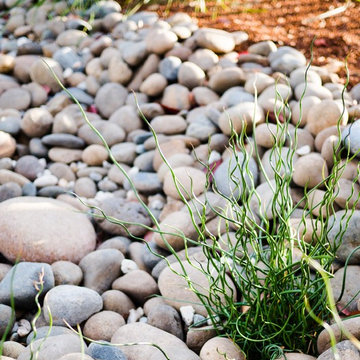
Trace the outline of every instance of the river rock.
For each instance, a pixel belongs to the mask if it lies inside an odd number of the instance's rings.
[[[54,276],[55,281],[55,285],[79,285],[83,278],[83,272],[79,266],[69,261],[57,261],[51,264],[51,265]]]
[[[144,303],[148,297],[154,295],[158,293],[158,287],[154,279],[146,272],[142,270],[133,270],[114,281],[112,285],[113,289],[121,291],[128,295],[131,298],[138,303]]]
[[[161,103],[164,107],[177,111],[190,109],[191,106],[190,101],[190,93],[188,89],[184,86],[179,84],[173,84],[166,87],[162,98]]]
[[[51,263],[58,260],[68,260],[77,262],[95,248],[95,233],[92,225],[85,215],[80,213],[76,212],[74,208],[60,201],[49,199],[30,197],[21,197],[8,200],[0,204],[0,252],[10,260],[14,261],[18,258],[27,261],[34,261]]]
[[[67,164],[71,163],[75,161],[78,161],[82,159],[82,150],[64,148],[58,147],[54,147],[50,149],[48,153],[48,157],[54,162],[59,162]]]
[[[103,304],[101,296],[93,290],[83,287],[71,285],[59,285],[50,290],[46,295],[44,301],[44,314],[46,321],[49,321],[49,313],[45,310],[49,308],[51,313],[54,325],[60,325],[64,326],[64,319],[72,326],[79,324],[86,320],[95,313],[99,312],[102,308]]]
[[[252,102],[242,102],[235,106],[229,108],[224,112],[221,115],[218,121],[218,125],[222,131],[226,135],[231,135],[232,127],[234,132],[240,134],[242,129],[246,129],[246,133],[252,132],[253,124],[253,120],[256,125],[265,121],[265,117],[262,108],[258,106]]]
[[[188,200],[194,196],[198,196],[206,190],[206,174],[203,172],[193,167],[185,166],[181,166],[173,170],[179,188],[180,194],[176,188],[171,172],[167,173],[164,178],[164,191],[166,195],[170,196],[175,199],[181,199],[181,194]]]
[[[180,67],[179,66],[178,77],[178,82],[183,85],[189,88],[189,89],[193,89],[195,87],[203,85],[206,76],[204,71],[197,65],[189,61],[182,63]]]
[[[347,258],[354,249],[360,245],[359,227],[360,225],[360,210],[355,210],[347,225],[347,218],[343,219],[341,218],[346,214],[346,210],[342,210],[337,212],[329,218],[329,227],[328,238],[331,244],[338,246],[336,254],[338,258],[341,262],[345,262]],[[360,254],[357,250],[352,256],[349,261],[350,264],[358,264],[360,260]],[[342,239],[339,239],[339,233],[343,234]],[[341,240],[341,244],[339,241]]]
[[[154,326],[169,333],[174,335],[183,341],[183,333],[181,319],[177,311],[172,307],[168,305],[164,304],[158,304],[150,309],[147,314],[148,321],[147,322],[149,325]]]
[[[108,290],[102,294],[104,310],[107,310],[116,312],[123,316],[126,320],[128,318],[130,310],[135,309],[135,305],[128,295],[121,291],[117,290]]]
[[[149,96],[155,97],[160,95],[168,84],[167,80],[162,74],[158,73],[154,73],[150,75],[149,75],[140,86],[140,91]]]
[[[53,117],[47,109],[43,108],[32,108],[25,113],[21,122],[21,128],[26,135],[30,137],[39,137],[45,135],[50,129],[53,122]]]
[[[125,321],[123,317],[119,314],[115,312],[111,311],[102,311],[91,316],[85,323],[83,332],[85,336],[93,340],[97,340],[110,341],[112,336],[121,326],[125,325]]]
[[[82,161],[88,165],[91,166],[101,166],[108,158],[108,153],[106,149],[103,145],[97,144],[92,144],[85,148],[83,152],[82,153]]]
[[[157,328],[146,324],[137,322],[137,323],[128,324],[118,329],[113,336],[110,343],[117,344],[135,342],[145,342],[154,343],[162,349],[167,355],[170,358],[181,360],[198,360],[200,359],[195,353],[188,349],[184,342],[175,336]],[[126,356],[128,360],[164,360],[165,358],[159,349],[152,346],[144,345],[135,345],[128,347],[120,347]]]
[[[178,115],[161,115],[163,116],[158,116],[153,119],[152,119],[151,123],[150,123],[153,128],[154,132],[158,134],[172,135],[180,133],[182,133],[186,130],[187,126],[187,124],[184,118]]]
[[[246,356],[242,351],[239,346],[234,343],[231,339],[222,337],[214,337],[206,342],[201,349],[200,354],[200,358],[203,360],[221,360],[225,357],[230,358],[236,360],[246,360]]]
[[[304,55],[299,51],[294,48],[287,46],[282,46],[275,51],[270,53],[268,59],[269,57],[270,64],[273,70],[281,72],[285,74],[289,74],[295,69],[306,65],[306,59]]]
[[[342,140],[345,144],[350,150],[350,152],[358,157],[360,157],[360,120],[358,120],[347,126],[342,130],[341,135]]]
[[[165,30],[160,29],[156,29],[149,32],[145,39],[146,47],[148,51],[159,55],[163,54],[173,48],[177,40],[177,36],[173,32]]]
[[[56,40],[57,45],[61,47],[65,47],[70,46],[78,47],[80,44],[87,36],[86,32],[79,30],[73,29],[69,29],[64,31],[59,34]]]
[[[226,32],[222,30],[206,28],[202,28],[196,32],[195,37],[196,42],[199,46],[213,51],[216,53],[226,53],[231,51],[235,48],[235,43],[234,39],[231,34]]]
[[[2,202],[12,198],[19,197],[22,195],[22,188],[16,183],[12,182],[8,182],[8,183],[1,185],[0,186],[0,202]]]
[[[121,143],[125,138],[125,132],[120,126],[115,123],[107,121],[101,120],[93,120],[92,124],[100,133],[105,140],[108,145],[111,146],[117,143]],[[89,124],[84,124],[79,128],[78,135],[81,138],[89,145],[93,144],[97,144],[102,145],[103,143],[96,133],[87,125]]]
[[[61,83],[64,83],[64,80],[62,72],[62,68],[60,64],[56,60],[49,58],[39,58],[31,64],[30,72],[30,76],[32,81],[37,83],[41,85],[46,85],[50,87],[53,92],[58,92],[61,88],[57,81],[52,72],[54,73]]]
[[[180,67],[182,63],[181,59],[175,56],[169,56],[160,61],[159,66],[159,70],[160,74],[164,76],[168,81],[176,81],[178,76],[178,72]]]
[[[120,220],[121,221],[128,222],[150,226],[151,222],[149,217],[145,210],[139,203],[126,201],[122,199],[113,198],[109,198],[101,202],[100,207],[104,212],[107,215]],[[128,236],[128,232],[136,236],[140,236],[145,234],[147,230],[142,226],[133,224],[129,225],[125,225],[124,224],[125,228],[119,225],[113,224],[106,220],[98,219],[98,222],[101,228],[111,234],[124,236]]]
[[[347,108],[343,109],[342,103],[334,100],[328,99],[314,105],[308,113],[306,123],[306,129],[312,133],[313,135],[317,135],[320,131],[331,126],[339,124],[340,125],[346,125],[348,121],[348,113],[346,109]]]
[[[25,350],[25,346],[17,342],[13,341],[5,341],[3,344],[2,352],[2,356],[6,356],[15,359],[17,359],[20,354]]]
[[[1,131],[0,132],[0,158],[9,157],[10,157],[15,153],[16,149],[16,142],[14,138],[9,134],[5,132]]]
[[[231,68],[226,68],[219,71],[210,77],[209,83],[209,87],[217,93],[221,93],[225,92],[229,88],[241,85],[245,83],[245,76],[243,70],[239,68],[235,67],[229,67]]]
[[[12,308],[9,306],[4,304],[0,304],[0,335],[2,338],[6,331],[8,326],[9,326],[9,330],[7,331],[11,332],[12,326],[15,320],[16,319],[12,317],[12,312],[13,312]]]
[[[193,286],[198,292],[206,296],[208,296],[210,289],[209,279],[199,270],[185,260],[181,264],[177,262],[172,264],[171,267],[166,267],[161,273],[158,280],[158,284],[161,295],[164,297],[165,302],[179,311],[181,306],[185,304],[191,304],[197,313],[206,317],[208,316],[206,308],[202,304],[194,291],[188,291],[189,285],[182,275],[183,275],[185,271]],[[236,299],[236,289],[231,279],[226,276],[226,281],[227,285],[225,290],[228,296],[232,296]],[[226,302],[225,297],[223,293],[216,293],[222,303]],[[217,270],[213,269],[213,274],[215,274]],[[212,292],[214,288],[212,284]]]
[[[13,295],[16,306],[28,308],[31,308],[35,306],[35,298],[40,290],[40,281],[43,281],[43,289],[41,293],[43,295],[51,289],[54,285],[54,276],[50,265],[43,263],[39,263],[21,262],[16,265],[8,272],[0,283],[0,302],[4,304],[9,304]]]
[[[92,252],[87,255],[80,261],[79,265],[83,272],[84,276],[84,286],[94,290],[101,294],[105,291],[109,289],[112,283],[120,274],[121,264],[124,258],[123,254],[118,249],[103,249]]]
[[[37,353],[37,359],[39,360],[58,359],[64,355],[71,353],[77,352],[81,352],[84,347],[86,351],[86,344],[82,342],[79,336],[75,334],[62,334],[64,335],[50,336],[45,339],[40,339],[36,340],[31,344],[27,346],[24,352],[22,352],[18,358],[20,360],[27,360],[31,359],[33,351]]]
[[[128,94],[127,90],[121,85],[116,83],[107,83],[100,88],[97,93],[95,99],[95,104],[99,110],[100,114],[106,118],[109,118],[117,109],[125,104],[125,101]]]
[[[350,341],[348,340],[344,340],[346,341],[341,341],[340,343],[336,344],[336,349],[339,356],[341,360],[360,360],[360,352],[356,346]],[[334,360],[337,358],[335,358],[333,349],[328,349],[320,355],[317,359],[318,360]]]
[[[0,108],[11,108],[19,110],[25,110],[29,107],[31,100],[31,98],[30,94],[27,90],[19,88],[14,88],[4,91],[0,96]]]
[[[359,318],[355,318],[345,319],[342,320],[342,326],[356,338],[358,339],[360,336]],[[317,341],[317,347],[319,354],[321,354],[328,349],[331,348],[331,342],[330,335],[327,329],[324,329],[319,335]],[[336,342],[342,341],[344,335],[342,330],[337,323],[331,324],[331,329]]]
[[[97,342],[97,343],[94,342],[89,345],[88,353],[92,356],[92,359],[99,360],[127,360],[127,359],[124,354],[120,347],[116,347],[113,345],[104,341],[101,341],[101,343]]]
[[[237,153],[230,156],[216,169],[214,176],[214,182],[216,187],[219,192],[229,197],[238,198],[244,190],[250,189],[257,185],[259,175],[258,174],[258,169],[255,161],[251,156],[247,161],[242,153]],[[242,170],[244,166],[248,166],[249,172],[252,174],[244,174],[244,181],[242,178]],[[248,161],[248,164],[245,163]]]
[[[294,166],[293,179],[294,183],[299,186],[304,187],[313,188],[323,182],[328,175],[329,174],[327,165],[325,160],[317,153],[311,153],[301,157],[295,162]],[[324,185],[322,183],[320,187]]]

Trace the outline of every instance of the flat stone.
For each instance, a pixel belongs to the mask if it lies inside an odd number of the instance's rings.
[[[68,260],[77,262],[95,247],[95,233],[93,227],[87,218],[86,215],[76,212],[74,208],[60,201],[49,199],[30,197],[19,197],[4,202],[0,204],[0,252],[10,260],[14,261],[18,258],[27,261],[33,261],[51,263],[58,260]]]
[[[111,343],[116,344],[135,342],[145,342],[154,343],[160,347],[167,355],[170,359],[187,360],[198,360],[200,359],[195,353],[188,349],[184,342],[177,337],[155,327],[142,323],[134,323],[132,324],[127,324],[116,331],[111,340]],[[163,354],[156,348],[148,345],[136,345],[128,347],[120,347],[126,356],[128,360],[156,360],[164,360],[165,358]]]
[[[55,133],[57,134],[51,134],[44,136],[41,140],[44,145],[51,147],[62,147],[75,149],[79,149],[84,148],[85,144],[84,140],[76,136],[69,134]]]

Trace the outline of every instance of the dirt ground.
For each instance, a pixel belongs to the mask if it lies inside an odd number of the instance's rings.
[[[343,83],[346,79],[344,63],[347,56],[350,75],[350,87],[360,82],[360,2],[356,0],[348,1],[320,0],[235,0],[233,1],[225,1],[226,6],[222,8],[216,5],[216,1],[210,2],[207,11],[203,13],[196,11],[195,7],[187,2],[179,1],[174,1],[173,5],[168,14],[183,11],[198,19],[199,25],[218,28],[230,31],[242,30],[249,34],[249,40],[240,47],[237,51],[245,51],[250,44],[263,40],[273,40],[279,45],[290,45],[304,52],[306,56],[310,59],[310,45],[316,35],[314,50],[314,65],[326,65],[338,71]],[[166,5],[152,5],[147,7],[156,11],[162,16],[166,16]],[[334,9],[340,8],[347,5],[346,11],[326,17],[326,13]]]

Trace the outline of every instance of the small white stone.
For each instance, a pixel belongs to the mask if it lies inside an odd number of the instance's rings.
[[[306,155],[311,153],[311,149],[309,145],[305,145],[300,148],[296,150],[296,154],[300,156]]]
[[[107,192],[98,191],[94,199],[98,201],[99,202],[101,202],[109,198],[113,198],[115,195],[113,193]]]
[[[34,181],[35,186],[38,187],[42,187],[56,185],[58,182],[58,180],[56,176],[49,174],[51,175],[44,175],[38,178]]]
[[[139,320],[140,323],[147,323],[147,321],[148,321],[146,316],[142,316]]]
[[[75,162],[71,162],[73,163],[69,163],[71,164],[69,165],[71,169],[73,172],[77,172],[78,170],[78,166]]]
[[[66,68],[63,72],[64,79],[65,78],[67,78],[73,74],[73,70],[70,68]]]
[[[21,337],[24,337],[28,335],[31,331],[32,330],[31,325],[29,321],[25,319],[21,319],[19,322],[19,326],[17,330],[17,334]]]
[[[212,163],[220,160],[221,158],[221,154],[216,151],[213,150],[210,154],[209,159],[209,164],[213,164]]]
[[[102,167],[107,169],[111,168],[112,164],[105,160],[102,162]]]
[[[38,162],[39,162],[40,165],[45,166],[47,165],[47,162],[45,158],[40,158]]]
[[[190,305],[186,306],[184,306],[180,307],[180,312],[182,319],[187,326],[190,326],[193,322],[195,312],[194,308]]]
[[[82,169],[87,168],[88,165],[86,163],[79,161],[76,163],[77,167],[78,170]]]
[[[143,144],[140,144],[136,146],[136,152],[137,154],[141,154],[145,152],[145,148]]]
[[[157,199],[155,200],[150,203],[149,202],[149,206],[151,209],[158,210],[162,210],[164,206],[164,203],[160,200]]]
[[[215,323],[219,323],[220,319],[219,316],[214,316],[214,319]],[[211,318],[208,318],[207,323],[207,325],[213,325],[213,320],[212,322]],[[219,328],[221,328],[220,326]]]
[[[98,181],[102,180],[102,175],[97,172],[92,172],[88,175],[90,176],[88,177],[94,181],[98,182]]]
[[[144,314],[143,308],[140,307],[136,309],[130,309],[129,314],[127,321],[128,324],[137,322]]]
[[[128,175],[131,176],[129,177],[134,176],[139,173],[139,168],[137,167],[133,167],[129,170]]]
[[[76,86],[82,90],[86,91],[87,89],[87,85],[85,81],[81,82]]]
[[[124,259],[121,264],[121,272],[122,270],[123,274],[126,274],[134,270],[137,270],[138,268],[137,264],[132,260],[128,259]]]
[[[61,178],[60,180],[59,178],[58,184],[60,187],[67,188],[69,184],[67,180],[63,178]]]

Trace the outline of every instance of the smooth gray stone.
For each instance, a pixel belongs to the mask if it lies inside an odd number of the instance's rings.
[[[74,70],[81,70],[83,67],[82,59],[81,58],[72,48],[68,47],[63,47],[56,51],[53,55],[53,59],[55,59],[64,69],[69,68],[73,69]]]
[[[54,134],[50,134],[45,136],[41,138],[41,142],[45,145],[51,147],[62,147],[74,149],[80,149],[84,147],[85,145],[85,141],[79,137],[78,137],[74,135],[63,133],[56,133]]]
[[[0,185],[0,202],[5,201],[12,198],[21,196],[22,194],[22,189],[18,184],[13,182],[9,182],[2,185]]]
[[[40,158],[45,157],[47,157],[48,152],[48,148],[43,144],[40,138],[32,138],[29,143],[29,148],[30,154]]]
[[[62,194],[67,193],[67,190],[59,186],[54,185],[52,186],[48,186],[41,188],[38,192],[38,196],[44,197],[55,198],[59,195]]]
[[[37,190],[35,184],[31,182],[29,182],[23,186],[22,191],[23,196],[36,196]]]
[[[36,329],[36,340],[42,339],[49,336],[54,336],[66,334],[74,334],[73,331],[65,327],[61,326],[42,326]],[[27,336],[26,340],[26,344],[28,345],[33,341],[34,337],[34,331],[33,331]]]
[[[14,297],[15,305],[17,307],[26,308],[33,308],[35,305],[35,298],[40,290],[40,286],[39,282],[41,277],[43,282],[43,289],[41,293],[42,296],[46,294],[50,289],[54,287],[54,278],[51,266],[49,264],[43,263],[21,262],[16,265],[8,272],[0,283],[0,303],[6,304],[10,304],[11,295]]]
[[[0,304],[0,337],[2,337],[5,333],[9,325],[9,331],[11,331],[12,326],[15,320],[15,313],[13,317],[12,314],[12,309],[9,305]]]
[[[16,117],[12,117],[8,116],[9,117],[0,118],[0,131],[3,131],[8,133],[12,135],[17,135],[20,130],[21,122],[21,120],[20,119]]]
[[[123,352],[117,347],[109,343],[104,342],[104,345],[98,343],[92,343],[90,344],[88,349],[88,353],[93,359],[98,360],[127,360],[127,358]]]
[[[159,71],[167,80],[172,81],[176,81],[177,79],[178,73],[181,63],[182,63],[180,58],[174,56],[170,56],[165,58],[160,62],[159,67]]]
[[[83,90],[79,88],[75,87],[71,87],[67,89],[78,101],[80,104],[84,104],[88,106],[93,104],[94,102],[94,98],[88,94]]]

